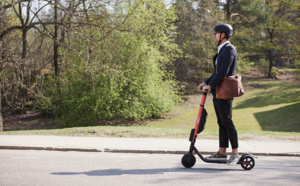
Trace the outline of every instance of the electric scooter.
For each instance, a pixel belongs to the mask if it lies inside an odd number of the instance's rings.
[[[189,141],[191,141],[189,152],[184,155],[181,160],[182,165],[186,168],[190,168],[194,166],[196,162],[196,159],[193,153],[193,152],[199,156],[201,160],[207,163],[218,163],[222,164],[223,163],[227,163],[227,160],[212,160],[204,158],[195,146],[196,138],[197,138],[197,134],[201,133],[204,129],[205,123],[206,123],[207,115],[206,109],[204,107],[207,95],[207,92],[203,92],[203,93],[199,110],[195,126],[196,127],[191,130]],[[255,166],[255,162],[254,157],[252,154],[248,153],[242,155],[237,163],[241,165],[244,170],[250,170]]]

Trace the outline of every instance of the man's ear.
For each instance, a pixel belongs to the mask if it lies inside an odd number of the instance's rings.
[[[221,34],[221,38],[226,38],[226,36],[225,32],[222,32]]]

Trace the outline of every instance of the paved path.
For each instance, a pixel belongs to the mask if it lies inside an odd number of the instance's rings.
[[[80,137],[58,136],[22,135],[0,135],[0,149],[19,149],[46,150],[69,151],[110,152],[125,152],[148,153],[160,153],[181,154],[186,153],[189,149],[190,142],[186,139],[151,138],[115,138],[93,137]],[[238,152],[243,153],[249,152],[255,155],[271,155],[292,156],[296,156],[300,157],[300,142],[294,141],[281,141],[277,140],[271,141],[257,141],[249,140],[241,141],[240,139],[239,143],[240,147]],[[206,140],[198,139],[196,143],[197,149],[204,154],[211,154],[218,150],[218,140]]]
[[[266,186],[297,186],[300,182],[300,157],[270,156],[260,156],[255,159],[255,167],[250,171],[245,171],[240,165],[228,166],[225,164],[205,163],[196,156],[196,164],[190,169],[183,167],[181,163],[182,154],[169,154],[113,153],[91,152],[82,152],[68,151],[68,152],[36,150],[0,150],[0,185],[3,186],[74,186],[102,186],[106,185],[113,186],[184,186],[198,185],[211,186],[215,185],[230,186],[257,186],[261,185]]]

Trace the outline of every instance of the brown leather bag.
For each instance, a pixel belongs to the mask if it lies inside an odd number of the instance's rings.
[[[240,76],[237,75],[233,76],[229,76],[224,78],[221,83],[217,86],[216,91],[216,97],[217,99],[221,99],[228,100],[233,98],[236,97],[242,96],[244,93],[244,91],[241,80],[243,78]]]

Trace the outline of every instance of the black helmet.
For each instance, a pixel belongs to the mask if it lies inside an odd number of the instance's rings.
[[[233,35],[233,29],[231,25],[227,24],[221,24],[217,25],[214,29],[214,31],[216,31],[222,33],[224,32],[229,38]]]

